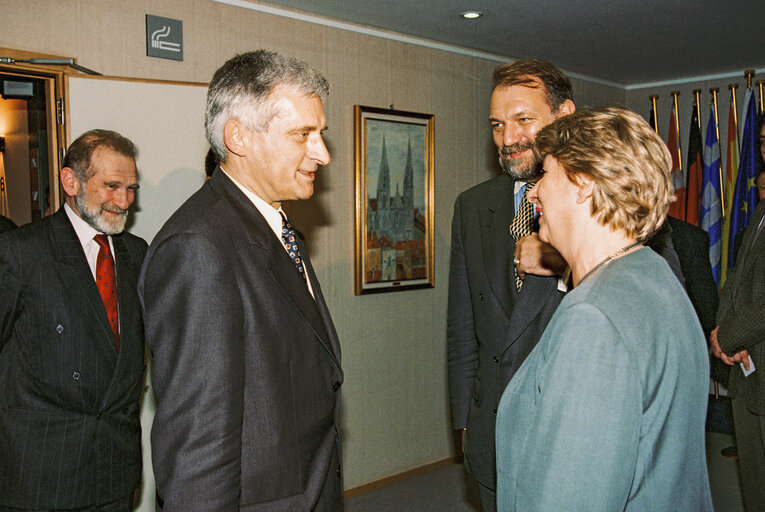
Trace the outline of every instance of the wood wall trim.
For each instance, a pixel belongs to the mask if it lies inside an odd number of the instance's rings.
[[[348,499],[410,479],[425,474],[444,468],[457,463],[456,457],[449,457],[393,475],[349,489],[344,491],[344,499]]]
[[[189,86],[209,87],[209,83],[188,81],[181,81],[161,79],[157,79],[134,77],[128,77],[110,76],[98,75],[76,74],[75,78],[81,78],[93,80],[105,80],[141,83],[148,83],[174,85]]]

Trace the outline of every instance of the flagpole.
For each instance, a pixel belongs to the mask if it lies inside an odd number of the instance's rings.
[[[650,100],[651,100],[654,123],[653,127],[656,133],[659,134],[659,123],[658,118],[657,103],[658,95],[650,95]]]
[[[673,100],[675,113],[675,125],[677,136],[677,146],[676,150],[678,155],[678,163],[681,170],[683,168],[680,132],[679,118],[678,97],[681,91],[672,91],[671,94],[673,96]]]
[[[721,148],[722,146],[720,138],[719,119],[718,106],[718,96],[719,88],[716,87],[709,90],[712,95],[712,101],[714,113],[716,135],[719,147]],[[722,219],[725,219],[725,205],[722,167],[722,160],[720,159],[721,164],[718,170],[719,176]]]
[[[701,89],[694,89],[693,91],[694,97],[694,101],[697,109],[698,117],[697,122],[699,129],[700,134],[703,132],[702,127],[702,122],[701,120],[702,116],[700,108],[700,95],[702,91]]]
[[[756,84],[759,89],[759,96],[760,112],[761,112],[765,111],[765,105],[763,97],[763,83],[765,83],[765,80],[760,80],[756,82]]]
[[[731,102],[733,109],[734,122],[736,133],[736,143],[738,148],[740,148],[740,140],[738,127],[737,110],[737,101],[736,94],[737,84],[729,84],[728,87],[731,92]]]

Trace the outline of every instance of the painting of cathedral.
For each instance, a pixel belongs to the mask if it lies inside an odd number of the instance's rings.
[[[357,115],[357,161],[357,223],[362,220],[363,228],[357,227],[357,268],[357,293],[372,291],[386,291],[416,286],[433,286],[432,212],[433,208],[433,116],[364,107],[356,107],[364,110]]]

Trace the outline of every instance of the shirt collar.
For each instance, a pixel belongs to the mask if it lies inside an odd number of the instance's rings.
[[[245,195],[253,204],[263,216],[274,233],[279,237],[281,236],[282,226],[281,207],[278,209],[273,208],[270,204],[246,188],[229,174],[221,167],[221,169],[224,173]]]

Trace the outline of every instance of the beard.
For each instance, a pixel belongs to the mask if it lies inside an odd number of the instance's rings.
[[[540,173],[541,161],[536,153],[534,143],[528,142],[522,144],[520,143],[509,146],[503,146],[499,151],[499,164],[503,171],[515,180],[524,181],[531,181],[538,177]],[[530,156],[523,158],[513,158],[511,154],[521,152],[527,149],[532,149]]]
[[[92,227],[98,231],[107,235],[116,235],[124,231],[128,215],[128,210],[124,210],[114,205],[110,205],[106,203],[89,208],[86,193],[83,185],[75,199],[76,205],[81,217]],[[107,218],[104,214],[105,211],[119,214],[119,216],[112,218]]]

